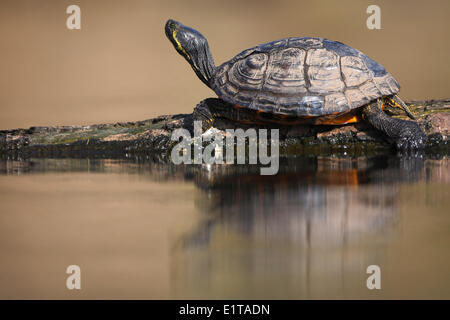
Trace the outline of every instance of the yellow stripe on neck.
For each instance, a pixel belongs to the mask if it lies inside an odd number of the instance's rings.
[[[190,56],[181,45],[179,41],[177,40],[176,36],[179,30],[175,29],[177,30],[174,30],[172,35],[174,40],[175,41],[177,45],[177,49],[181,51],[189,60],[190,58]]]

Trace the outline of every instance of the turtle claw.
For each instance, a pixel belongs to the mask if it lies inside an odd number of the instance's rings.
[[[421,139],[417,139],[406,137],[398,139],[397,138],[396,145],[398,150],[403,151],[416,150],[423,149],[425,145],[425,141]]]

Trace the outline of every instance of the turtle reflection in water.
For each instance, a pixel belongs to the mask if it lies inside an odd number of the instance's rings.
[[[279,175],[260,177],[257,168],[252,169],[248,166],[213,166],[210,171],[199,171],[190,176],[195,178],[196,185],[203,191],[196,202],[198,206],[202,206],[203,218],[200,223],[175,241],[171,251],[173,293],[176,298],[199,298],[206,295],[214,299],[225,297],[263,299],[294,299],[315,297],[341,298],[348,294],[362,298],[369,292],[365,286],[366,267],[374,263],[384,268],[389,245],[398,234],[398,226],[402,224],[400,184],[423,179],[425,173],[423,158],[410,159],[382,157],[370,158],[318,158],[281,159]]]
[[[194,119],[202,121],[203,129],[211,128],[216,118],[224,118],[247,124],[263,124],[274,123],[280,125],[312,124],[317,125],[340,125],[364,120],[393,139],[399,149],[419,149],[423,147],[427,138],[416,122],[389,117],[383,110],[387,106],[403,109],[410,118],[414,118],[405,103],[398,97],[399,85],[392,75],[386,72],[385,68],[359,51],[339,42],[314,37],[288,38],[260,45],[244,51],[218,67],[214,63],[206,38],[197,31],[173,20],[168,20],[165,27],[165,33],[176,49],[189,63],[199,78],[218,95],[219,99],[213,98],[204,100],[198,104],[194,111]]]
[[[216,166],[207,173],[200,171],[195,175],[196,185],[208,194],[207,204],[201,200],[204,211],[209,213],[206,219],[196,230],[182,239],[183,247],[208,245],[211,235],[218,226],[223,226],[227,230],[258,237],[271,235],[276,238],[287,237],[309,244],[312,230],[317,242],[337,243],[346,239],[388,232],[397,220],[396,201],[399,185],[420,180],[424,173],[424,159],[420,157],[402,158],[380,157],[355,159],[347,158],[331,158],[325,157],[280,159],[280,172],[275,176],[260,176],[256,167]]]

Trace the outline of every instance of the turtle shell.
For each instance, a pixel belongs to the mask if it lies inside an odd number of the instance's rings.
[[[394,94],[398,92],[400,87],[395,79],[379,64],[359,51],[341,43],[320,38],[304,37],[300,38],[288,38],[260,45],[242,52],[229,61],[218,67],[215,76],[211,79],[210,86],[220,98],[232,104],[251,109],[270,113],[300,116],[319,116],[345,112],[362,106],[380,97]]]

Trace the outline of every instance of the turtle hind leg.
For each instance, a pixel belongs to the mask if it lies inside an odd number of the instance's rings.
[[[426,140],[426,136],[417,123],[412,121],[393,118],[384,113],[382,109],[382,99],[378,99],[364,107],[362,111],[362,117],[373,126],[384,133],[389,137],[395,140],[397,148],[401,150],[412,150],[421,149],[425,146]]]
[[[411,112],[408,107],[399,96],[395,94],[391,96],[383,98],[384,104],[394,108],[398,108],[402,110],[406,113],[408,117],[414,120],[415,120],[415,118],[413,114]]]

